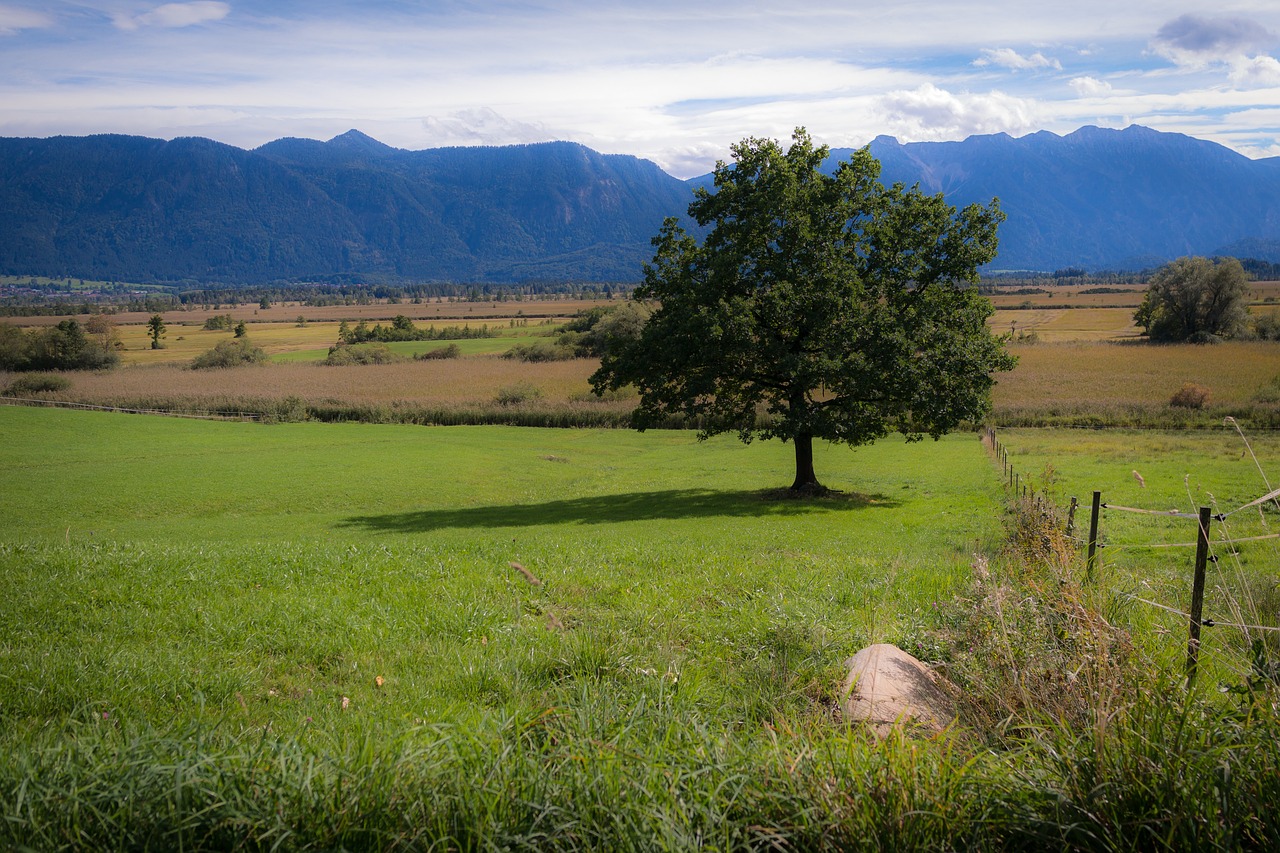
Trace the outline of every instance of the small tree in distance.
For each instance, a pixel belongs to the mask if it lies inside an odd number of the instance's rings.
[[[147,324],[151,337],[151,350],[163,348],[159,339],[165,335],[166,325],[161,315],[155,314],[150,317]]]
[[[980,421],[988,412],[992,372],[1011,369],[1014,362],[985,324],[993,309],[974,287],[979,266],[995,258],[997,226],[1004,218],[996,203],[970,206],[958,215],[940,196],[878,183],[880,165],[864,147],[829,175],[820,169],[829,154],[799,128],[788,151],[772,140],[747,139],[733,147],[735,164],[717,163],[714,194],[700,189],[688,215],[711,230],[701,245],[670,218],[653,241],[657,252],[633,298],[660,304],[634,340],[606,352],[591,384],[598,395],[633,383],[641,396],[631,422],[642,431],[678,414],[702,420],[702,437],[735,430],[743,441],[775,437],[794,443],[796,467],[793,493],[822,493],[813,465],[814,438],[860,446],[898,430],[910,441],[940,436],[964,422]]]
[[[1182,257],[1164,266],[1155,273],[1134,319],[1152,342],[1211,342],[1217,339],[1238,337],[1248,332],[1248,276],[1236,258],[1225,258],[1216,262],[1203,257]]]

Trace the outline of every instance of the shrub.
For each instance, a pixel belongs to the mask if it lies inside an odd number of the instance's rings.
[[[328,366],[338,366],[398,363],[408,361],[406,357],[393,352],[385,343],[374,342],[355,344],[340,344],[330,348],[327,358],[321,363]]]
[[[446,346],[433,349],[418,354],[414,356],[415,360],[458,359],[461,355],[461,348],[456,344],[450,344]]]
[[[202,328],[209,331],[230,331],[234,325],[234,320],[230,314],[220,314],[207,318]]]
[[[520,404],[541,399],[543,395],[541,389],[529,382],[523,381],[501,388],[494,399],[499,404],[505,406]]]
[[[242,337],[220,342],[212,349],[195,358],[190,365],[193,369],[228,368],[245,365],[266,363],[267,359],[265,352]]]
[[[1197,410],[1201,409],[1208,403],[1210,396],[1210,390],[1206,387],[1187,382],[1170,398],[1170,406]]]
[[[1273,312],[1256,316],[1253,321],[1253,329],[1255,337],[1261,340],[1280,341],[1280,312]]]
[[[60,392],[70,388],[71,382],[64,377],[52,374],[32,374],[17,378],[2,392],[2,396],[15,397],[24,397],[44,393]]]
[[[544,340],[529,344],[517,344],[501,356],[505,359],[516,359],[531,363],[569,360],[578,356],[573,347]]]

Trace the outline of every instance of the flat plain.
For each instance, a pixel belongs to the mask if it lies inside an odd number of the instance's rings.
[[[860,449],[820,446],[818,476],[843,494],[822,502],[778,499],[791,474],[791,447],[723,436],[699,443],[693,432],[300,422],[253,423],[0,406],[0,842],[14,847],[152,849],[835,848],[1097,849],[1155,826],[1170,846],[1266,847],[1280,835],[1270,804],[1280,795],[1280,729],[1253,643],[1273,648],[1279,603],[1274,507],[1239,509],[1280,482],[1275,434],[1236,428],[1208,410],[1179,430],[998,429],[1020,481],[1052,508],[1018,497],[974,432],[909,445],[894,437]],[[334,369],[310,363],[336,338],[336,318],[289,322],[298,306],[275,306],[248,329],[282,364],[193,372],[183,362],[231,334],[171,324],[166,350],[148,351],[141,326],[124,326],[126,365],[113,372],[70,376],[71,389],[45,396],[106,405],[258,406],[293,398],[306,407],[360,406],[375,421],[415,406],[494,413],[502,390],[524,382],[541,395],[523,407],[624,415],[631,400],[588,398],[589,359],[533,364],[497,358],[502,348],[556,328],[494,316],[503,336],[463,342],[459,360]],[[997,385],[995,418],[1172,418],[1168,398],[1185,381],[1208,386],[1215,405],[1267,412],[1280,401],[1280,344],[1253,341],[1205,348],[1134,345],[1118,294],[1107,305],[1009,310],[1020,366]],[[936,663],[958,689],[960,722],[942,737],[875,739],[841,717],[843,661],[860,647],[883,640]],[[1221,512],[1206,611],[1221,624],[1207,634],[1198,691],[1182,682],[1189,580],[1186,519],[1106,510],[1098,577],[1086,583],[1078,542],[1062,537],[1068,500],[1100,489],[1114,506],[1188,513],[1203,501]]]

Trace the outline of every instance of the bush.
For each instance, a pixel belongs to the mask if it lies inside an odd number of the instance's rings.
[[[542,398],[542,391],[536,386],[528,382],[522,381],[499,390],[495,400],[498,404],[505,406],[514,405],[534,401]]]
[[[1208,403],[1210,396],[1210,389],[1187,381],[1170,399],[1170,406],[1197,410],[1201,409]]]
[[[457,359],[461,356],[461,348],[456,344],[450,344],[446,346],[437,348],[420,353],[414,356],[415,360]]]
[[[190,365],[193,369],[228,368],[254,364],[261,364],[267,362],[267,356],[262,349],[250,343],[248,339],[243,337],[220,342],[212,349],[195,358]]]
[[[1253,331],[1256,339],[1271,341],[1280,341],[1280,312],[1273,312],[1256,316],[1253,321]]]
[[[517,344],[501,356],[505,359],[517,359],[521,361],[534,363],[567,360],[577,357],[577,353],[573,347],[544,340],[529,344]]]
[[[42,393],[51,393],[63,391],[71,387],[71,382],[64,377],[52,374],[33,374],[20,377],[10,384],[0,395],[10,397],[27,397]]]
[[[234,320],[230,314],[222,314],[209,317],[204,323],[202,329],[210,331],[229,331],[233,328]]]
[[[327,358],[321,363],[328,366],[366,365],[373,364],[388,364],[408,361],[406,357],[393,352],[385,343],[370,342],[357,344],[340,344],[330,348]]]

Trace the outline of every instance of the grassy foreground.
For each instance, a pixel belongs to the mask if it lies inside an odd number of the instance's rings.
[[[697,442],[687,433],[206,422],[0,407],[0,774],[0,846],[39,849],[738,849],[787,846],[805,849],[1268,848],[1280,838],[1272,804],[1280,792],[1280,734],[1269,706],[1180,699],[1180,688],[1157,672],[1129,688],[1123,639],[1091,623],[1049,569],[996,556],[1006,513],[997,474],[971,434],[909,447],[891,440],[856,452],[824,447],[818,473],[847,498],[811,503],[771,500],[769,490],[789,480],[790,448],[776,443]],[[948,675],[970,691],[958,729],[941,739],[877,741],[838,718],[841,661],[872,641],[892,641],[947,664]],[[1054,688],[1030,678],[1075,671]],[[1034,687],[1046,694],[1020,704],[1010,697]],[[992,557],[974,578],[974,553]]]

